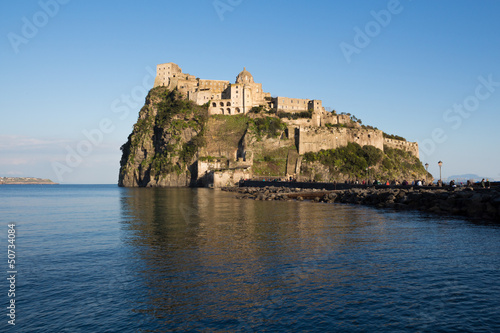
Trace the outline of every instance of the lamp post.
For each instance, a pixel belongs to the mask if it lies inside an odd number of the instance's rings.
[[[441,172],[441,168],[443,163],[444,162],[440,161],[438,163],[440,171],[440,182],[442,179]]]
[[[429,164],[427,163],[426,162],[425,166],[427,173],[428,171]]]

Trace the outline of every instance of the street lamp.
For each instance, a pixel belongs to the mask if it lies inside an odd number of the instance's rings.
[[[427,173],[428,171],[429,164],[427,163],[426,162],[425,166]]]
[[[438,163],[440,170],[440,180],[442,180],[441,173],[441,168],[443,163],[444,162],[440,161]]]

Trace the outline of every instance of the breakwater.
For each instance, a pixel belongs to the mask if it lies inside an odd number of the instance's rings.
[[[358,186],[354,185],[347,189],[332,189],[324,187],[312,188],[302,187],[293,187],[293,183],[288,182],[289,186],[279,186],[278,182],[269,182],[266,186],[258,187],[249,187],[245,186],[234,188],[223,188],[223,190],[237,193],[236,198],[241,199],[268,200],[310,200],[315,202],[359,204],[374,206],[380,208],[391,208],[399,210],[420,210],[438,214],[457,215],[486,220],[500,221],[500,187],[489,189],[466,187],[448,189],[436,187],[427,188],[415,187],[389,187],[385,186],[369,187]],[[321,184],[310,183],[310,185],[316,186]],[[348,184],[337,184],[337,186],[345,186]]]

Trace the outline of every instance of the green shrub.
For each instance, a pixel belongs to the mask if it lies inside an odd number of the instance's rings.
[[[307,118],[311,119],[312,118],[313,110],[308,110],[310,111],[296,112],[298,113],[284,112],[283,111],[277,112],[278,117],[281,118],[286,118],[290,120],[293,119]]]
[[[280,136],[285,129],[287,128],[286,124],[282,122],[279,118],[271,117],[267,117],[263,118],[258,118],[253,121],[257,134],[262,137],[266,137],[274,138]]]
[[[385,138],[392,139],[396,140],[407,141],[405,138],[397,135],[388,134],[384,132],[383,133],[383,137]]]

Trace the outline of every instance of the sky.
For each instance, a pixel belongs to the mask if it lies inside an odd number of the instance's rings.
[[[171,62],[178,64],[184,72],[202,78],[234,81],[237,74],[245,67],[271,96],[322,99],[323,105],[339,112],[351,113],[366,124],[419,143],[421,162],[429,164],[429,171],[439,179],[438,161],[443,161],[442,177],[469,173],[500,179],[500,1],[427,0],[315,1],[279,0],[269,1],[253,0],[121,1],[65,0],[15,1],[1,0],[0,6],[0,176],[49,178],[59,183],[117,184],[122,144],[126,142],[148,90],[152,88],[157,64]]]

